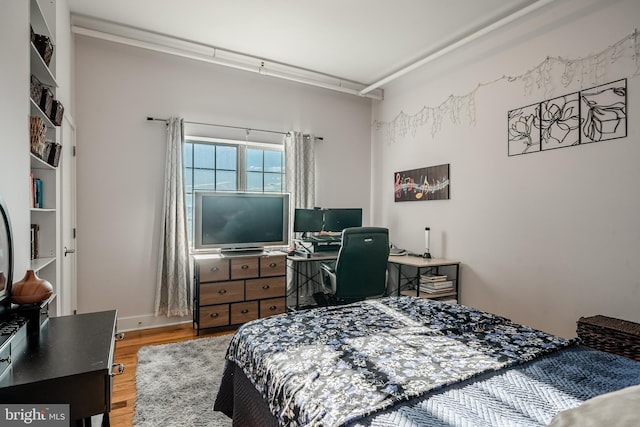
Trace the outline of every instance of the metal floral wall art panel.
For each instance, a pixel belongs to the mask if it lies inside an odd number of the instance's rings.
[[[398,172],[394,174],[394,198],[395,202],[406,201],[441,200],[449,199],[450,190],[449,163],[440,165]]]
[[[614,82],[558,97],[528,106],[508,111],[508,155],[512,156],[578,145],[587,143],[627,137],[626,78]]]
[[[539,124],[539,104],[536,104],[509,111],[508,115],[509,127],[509,142],[508,151],[509,155],[524,154],[532,152],[540,151],[540,144],[541,136]]]
[[[582,142],[584,143],[615,139],[627,136],[626,79],[588,89],[581,92],[581,110],[583,119],[582,126]]]
[[[540,114],[538,126],[541,131],[541,150],[545,150],[575,145],[580,143],[579,127],[580,120],[579,115],[579,104],[578,93],[574,93],[545,101],[540,104]]]

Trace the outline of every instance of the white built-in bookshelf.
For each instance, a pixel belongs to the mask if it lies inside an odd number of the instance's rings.
[[[54,295],[58,293],[60,277],[59,243],[60,239],[60,172],[58,168],[53,166],[32,153],[30,161],[31,184],[30,193],[30,221],[32,225],[32,257],[30,268],[36,272],[38,276],[49,281],[53,285]],[[30,0],[30,25],[33,33],[49,37],[54,46],[53,55],[48,65],[43,59],[33,42],[30,43],[30,74],[36,77],[42,85],[48,87],[54,97],[58,86],[55,77],[55,35],[51,28],[55,28],[55,8],[44,10],[37,0]],[[59,129],[35,101],[30,97],[30,116],[41,118],[46,128],[46,141],[53,142],[59,142]],[[39,204],[34,193],[34,183],[38,181]],[[55,300],[51,304],[55,313]],[[24,143],[31,146],[31,140]],[[16,282],[22,277],[15,277]]]

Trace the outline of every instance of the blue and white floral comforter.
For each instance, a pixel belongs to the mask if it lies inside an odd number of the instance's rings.
[[[226,357],[240,367],[268,403],[272,412],[282,425],[340,425],[354,421],[392,405],[483,373],[519,364],[568,345],[571,341],[513,323],[507,319],[467,307],[412,297],[390,297],[335,307],[328,307],[263,318],[241,326],[232,339]]]

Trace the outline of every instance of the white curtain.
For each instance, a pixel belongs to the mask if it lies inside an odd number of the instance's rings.
[[[183,119],[173,117],[168,120],[167,127],[167,144],[164,191],[164,198],[162,210],[156,295],[155,300],[155,316],[163,315],[170,316],[185,316],[191,314],[192,302],[189,269],[189,254],[183,178],[183,163],[182,159],[184,135],[183,124]]]
[[[285,153],[286,181],[286,188],[290,195],[291,212],[296,208],[313,208],[315,203],[315,159],[314,138],[310,135],[304,135],[300,132],[295,131],[291,131],[284,137]]]
[[[301,132],[291,130],[284,138],[285,151],[286,185],[287,192],[290,193],[290,217],[293,221],[295,208],[313,208],[315,204],[315,138],[311,135],[305,135]],[[307,262],[298,264],[298,277],[294,274],[295,270],[290,266],[288,278],[288,291],[289,299],[287,303],[292,306],[294,297],[295,287],[299,285],[299,299],[301,306],[313,302],[313,293],[320,291],[321,287],[318,283],[320,275],[317,263]],[[290,234],[292,237],[293,224],[290,223]],[[310,277],[316,280],[306,280]]]

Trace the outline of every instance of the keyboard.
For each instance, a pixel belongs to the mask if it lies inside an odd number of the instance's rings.
[[[341,236],[337,235],[314,235],[316,236],[311,236],[310,239],[311,241],[322,242],[340,242],[341,240]]]

